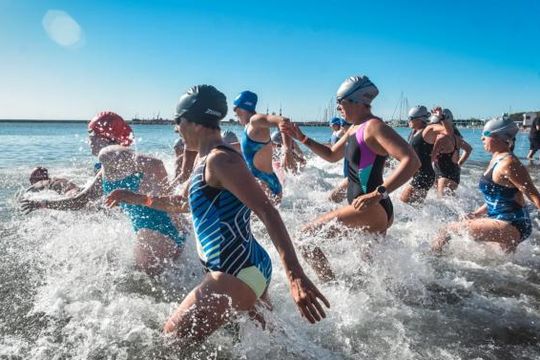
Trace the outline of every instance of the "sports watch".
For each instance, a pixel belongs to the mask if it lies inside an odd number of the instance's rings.
[[[382,199],[380,200],[384,199],[386,199],[390,196],[389,195],[387,191],[386,187],[382,186],[384,185],[379,185],[376,189],[376,190],[380,195],[381,193]]]

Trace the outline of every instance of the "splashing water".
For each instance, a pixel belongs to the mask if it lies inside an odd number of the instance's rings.
[[[399,202],[399,191],[392,195],[396,217],[394,224],[384,238],[355,231],[345,232],[338,237],[326,238],[324,230],[311,238],[301,234],[301,226],[319,215],[338,206],[327,201],[328,191],[341,180],[341,164],[330,164],[311,158],[305,172],[298,176],[287,176],[284,197],[280,212],[296,242],[317,242],[327,254],[337,276],[336,281],[320,286],[332,305],[325,320],[313,326],[301,318],[292,301],[279,258],[261,222],[253,220],[254,235],[270,253],[275,269],[269,292],[275,310],[263,312],[269,327],[263,330],[241,313],[237,325],[223,327],[195,350],[181,349],[161,334],[162,326],[177,304],[201,279],[203,271],[197,256],[193,239],[188,239],[184,254],[159,279],[152,279],[134,269],[133,247],[135,239],[128,220],[117,210],[87,210],[79,212],[40,211],[24,216],[17,211],[14,195],[27,180],[26,176],[35,163],[25,160],[21,153],[18,166],[4,167],[0,176],[2,203],[0,211],[0,303],[2,310],[0,321],[0,357],[27,359],[178,359],[185,358],[202,359],[257,358],[280,359],[531,359],[540,357],[540,297],[539,222],[535,220],[533,235],[511,256],[473,242],[466,236],[455,236],[444,256],[436,257],[429,252],[429,243],[440,227],[480,204],[481,197],[475,186],[484,166],[468,165],[463,172],[463,180],[455,198],[440,200],[431,192],[422,208],[415,208]],[[91,174],[88,158],[75,155],[53,164],[50,173],[68,177],[83,185]],[[173,161],[170,149],[148,147],[164,161],[170,171]],[[309,275],[315,279],[313,272],[302,262]]]

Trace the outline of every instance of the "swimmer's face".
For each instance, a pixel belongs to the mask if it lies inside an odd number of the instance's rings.
[[[184,141],[184,145],[187,150],[194,151],[198,151],[198,147],[199,141],[197,131],[197,124],[193,123],[182,117],[177,127]]]
[[[93,131],[89,131],[89,143],[92,154],[92,155],[97,156],[101,150],[102,149],[107,146],[112,144],[114,143],[110,140],[104,137],[98,135],[94,132]]]
[[[419,129],[423,127],[423,121],[419,118],[415,118],[413,119],[409,119],[408,123],[409,127],[415,129]]]
[[[246,110],[240,108],[235,106],[234,111],[240,123],[241,124],[245,126],[246,125],[249,123],[252,113],[251,113]]]
[[[490,136],[482,136],[481,139],[483,143],[483,146],[485,150],[491,153],[505,151],[507,151],[509,147],[509,143],[504,140],[497,137],[497,136],[492,135]]]
[[[350,123],[354,123],[356,119],[364,117],[369,111],[369,109],[366,105],[359,103],[353,102],[347,99],[342,99],[344,100],[339,101],[337,109],[341,113],[342,117]]]
[[[332,124],[331,127],[333,131],[339,131],[340,129],[340,125],[338,124]]]

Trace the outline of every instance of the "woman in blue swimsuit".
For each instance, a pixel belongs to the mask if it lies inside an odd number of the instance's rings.
[[[479,188],[483,195],[485,203],[475,211],[467,215],[467,220],[451,224],[444,228],[438,236],[433,245],[433,250],[440,251],[450,239],[450,233],[457,233],[464,229],[477,241],[498,243],[504,251],[512,251],[531,234],[532,224],[525,203],[524,196],[528,197],[539,210],[540,208],[540,194],[534,184],[526,168],[512,152],[516,135],[519,130],[516,124],[509,118],[492,119],[487,122],[482,133],[482,139],[485,150],[493,155],[486,171],[480,179]]]
[[[252,311],[258,300],[265,295],[271,279],[272,267],[270,257],[262,245],[253,236],[250,226],[251,211],[255,213],[265,225],[285,269],[293,298],[302,314],[309,321],[313,323],[326,317],[319,300],[329,307],[329,303],[304,273],[299,263],[291,240],[278,212],[272,205],[250,172],[242,156],[221,139],[219,122],[227,113],[226,97],[213,86],[200,85],[192,88],[180,98],[177,108],[176,121],[187,148],[198,151],[199,159],[183,196],[170,197],[154,197],[132,193],[113,200],[135,204],[150,203],[153,208],[169,211],[187,212],[191,210],[199,257],[207,273],[199,286],[189,293],[166,323],[164,328],[165,332],[175,334],[179,337],[195,340],[202,340],[228,321],[233,311]]]
[[[136,205],[121,203],[112,200],[123,192],[151,194],[157,196],[167,195],[169,187],[167,173],[161,160],[148,156],[135,153],[128,148],[117,145],[112,145],[104,148],[100,151],[98,157],[103,169],[102,187],[105,195],[112,195],[105,201],[110,207],[118,205],[129,218],[136,236],[135,257],[137,266],[150,275],[156,275],[162,272],[165,264],[179,256],[185,240],[184,234],[180,231],[181,225],[178,218],[166,212],[150,208],[147,204]]]
[[[272,148],[270,134],[270,127],[276,127],[285,122],[290,121],[286,118],[281,116],[261,114],[256,112],[256,107],[258,98],[256,94],[250,91],[243,91],[234,99],[234,111],[241,124],[245,126],[240,143],[243,155],[248,167],[251,172],[261,183],[267,194],[279,201],[282,195],[282,186],[276,174],[274,173],[272,163]],[[295,171],[296,167],[293,156],[291,140],[289,136],[283,136],[283,168]]]

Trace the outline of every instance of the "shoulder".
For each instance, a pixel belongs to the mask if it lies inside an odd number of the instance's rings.
[[[232,148],[228,147],[227,148],[219,147],[221,148],[216,148],[211,151],[208,155],[206,161],[207,165],[216,168],[222,168],[239,163],[243,163],[244,160],[238,152]]]
[[[139,167],[146,168],[155,168],[164,166],[163,161],[155,157],[143,154],[137,154],[135,157],[135,161]]]

